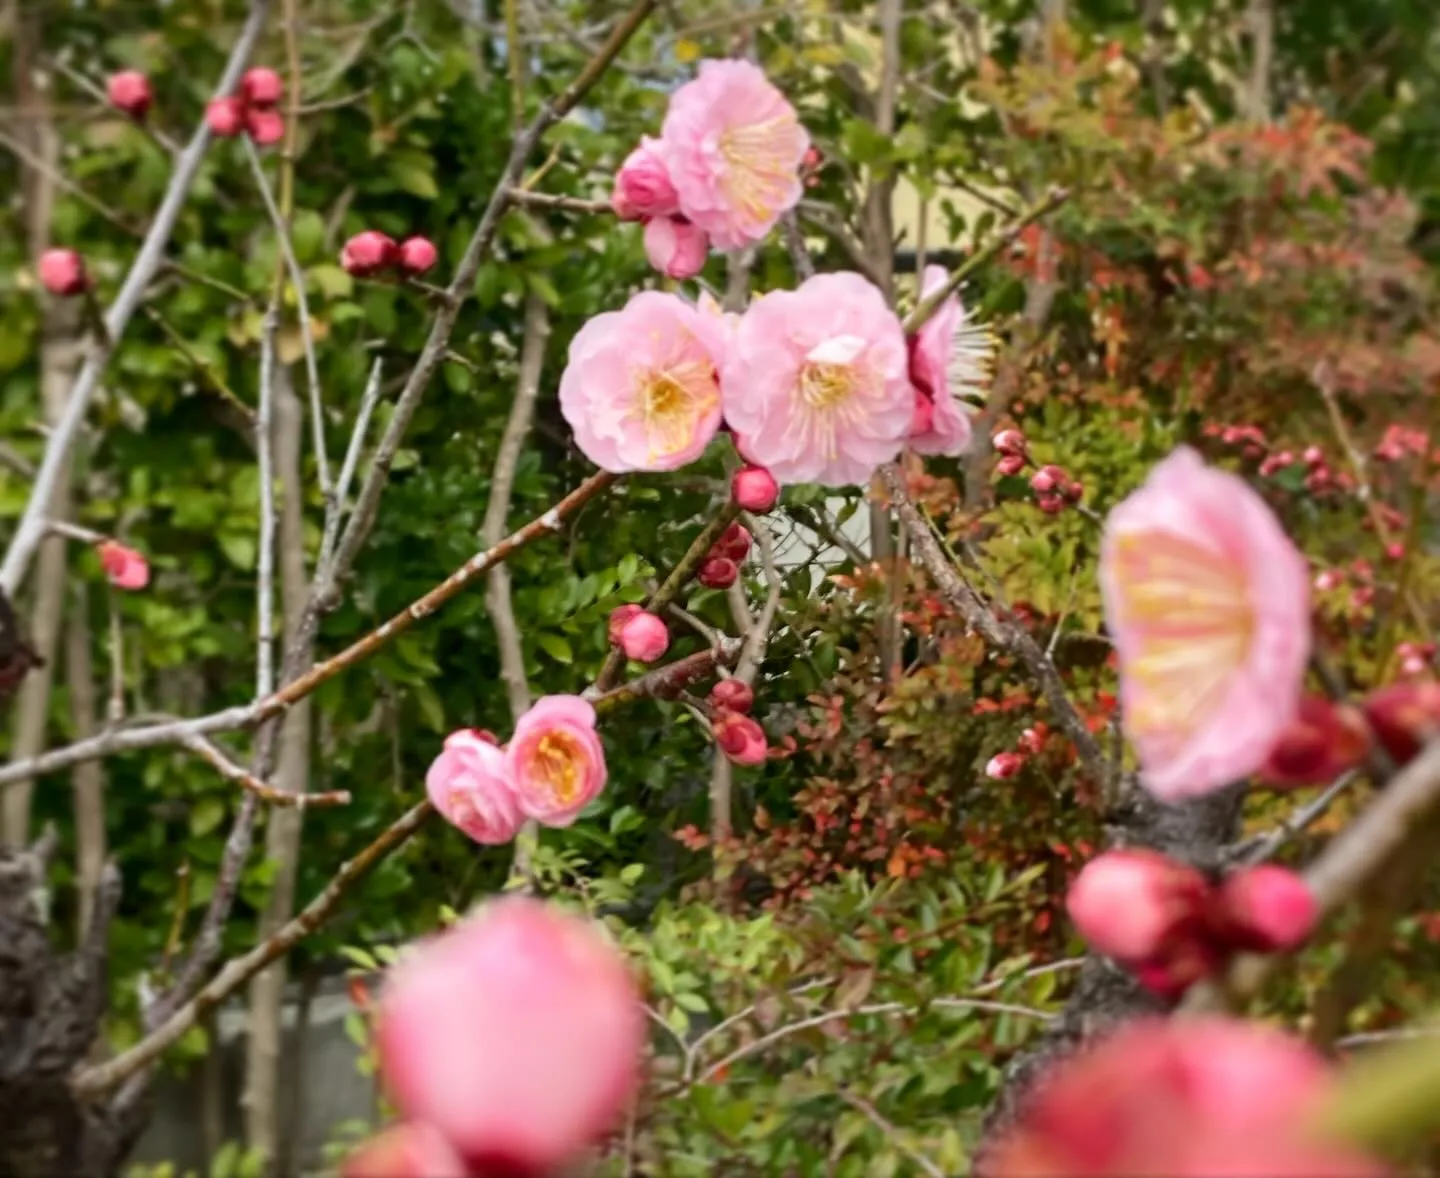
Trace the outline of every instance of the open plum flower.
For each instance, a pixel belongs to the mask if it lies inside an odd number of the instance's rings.
[[[520,720],[505,751],[505,766],[522,814],[551,827],[567,827],[602,790],[608,777],[604,753],[596,728],[596,714],[592,705],[576,695],[557,695],[540,698]]]
[[[1182,447],[1156,467],[1144,484],[1111,512],[1105,527],[1099,569],[1106,620],[1118,654],[1121,698],[1128,733],[1138,752],[1144,785],[1158,798],[1170,802],[1207,793],[1256,772],[1297,714],[1310,642],[1309,575],[1306,563],[1263,500],[1237,476],[1208,467],[1194,451]]]
[[[427,794],[438,813],[476,842],[485,845],[501,845],[513,840],[523,821],[514,786],[510,778],[503,751],[472,729],[456,731],[446,738],[442,752],[431,765],[426,777]]]
[[[720,427],[719,357],[724,345],[724,324],[718,317],[703,313],[677,295],[645,291],[633,297],[621,311],[602,313],[586,323],[572,340],[559,391],[561,409],[583,454],[601,468],[614,473],[675,470],[697,459]]]
[[[724,368],[725,416],[747,461],[766,467],[781,484],[813,482],[843,487],[868,480],[879,465],[895,459],[908,435],[914,407],[904,332],[878,289],[859,274],[843,272],[813,276],[795,291],[773,291],[752,302],[735,331]]]
[[[910,368],[916,399],[909,444],[918,454],[958,456],[969,446],[972,431],[969,413],[960,399],[967,394],[979,394],[989,382],[994,352],[994,340],[988,328],[974,322],[956,294],[944,299],[931,317],[919,328],[912,341]],[[923,278],[922,298],[943,286],[948,274],[943,266],[926,266]]]
[[[763,240],[784,213],[796,206],[804,189],[799,169],[811,142],[792,105],[755,64],[742,60],[712,60],[701,63],[697,78],[681,87],[672,95],[662,130],[661,151],[682,212],[723,250],[739,249]]]

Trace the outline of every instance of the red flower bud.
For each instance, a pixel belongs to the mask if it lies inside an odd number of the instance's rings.
[[[727,758],[740,765],[757,765],[763,763],[766,758],[768,746],[763,730],[757,722],[750,717],[734,711],[721,710],[712,721],[712,733],[718,746]]]
[[[988,778],[996,780],[1004,780],[1013,777],[1025,763],[1025,758],[1020,754],[1013,752],[1002,752],[990,758],[985,767],[985,774]]]
[[[1370,734],[1364,718],[1356,708],[1337,705],[1322,697],[1311,696],[1302,699],[1297,715],[1280,737],[1260,771],[1261,780],[1275,786],[1299,786],[1324,782],[1359,763],[1370,746]]]
[[[662,657],[669,646],[669,633],[665,624],[657,615],[641,610],[627,620],[621,629],[620,644],[627,658],[644,663],[652,662]]]
[[[1228,947],[1260,952],[1281,952],[1295,950],[1308,938],[1318,918],[1318,903],[1303,878],[1289,869],[1271,865],[1263,865],[1239,870],[1224,880],[1210,912],[1210,927],[1216,938]]]
[[[1202,939],[1204,915],[1212,893],[1209,883],[1198,870],[1149,849],[1111,850],[1088,862],[1072,884],[1066,898],[1066,908],[1081,934],[1096,950],[1127,964],[1161,963],[1173,956],[1172,968],[1185,954],[1175,954],[1176,948]]]
[[[766,468],[748,465],[736,471],[732,479],[732,498],[741,509],[756,514],[766,514],[773,509],[778,499],[780,489],[777,482]]]
[[[999,431],[992,437],[992,445],[997,452],[1006,455],[1025,456],[1027,443],[1024,436],[1019,430],[1011,428]]]
[[[245,120],[246,131],[257,146],[269,146],[281,141],[284,136],[284,120],[278,112],[266,109],[251,109],[246,111]]]
[[[1054,490],[1057,485],[1057,479],[1052,472],[1052,468],[1047,466],[1042,468],[1033,475],[1030,480],[1030,487],[1038,494],[1046,494]]]
[[[608,638],[611,645],[617,647],[621,646],[621,636],[625,626],[629,621],[643,612],[643,608],[637,604],[627,604],[618,607],[611,612],[608,621]]]
[[[416,235],[407,239],[399,246],[398,263],[401,269],[409,275],[418,276],[430,270],[438,261],[438,250],[428,238]]]
[[[341,264],[346,271],[356,277],[367,277],[394,264],[396,259],[396,243],[388,235],[375,231],[365,231],[347,240],[341,254]]]
[[[730,524],[713,547],[712,555],[728,558],[738,564],[745,560],[751,548],[752,538],[745,526],[737,521]]]
[[[998,473],[1004,476],[1010,476],[1018,474],[1024,468],[1026,460],[1024,456],[1019,454],[1006,454],[997,462],[996,467]]]
[[[1397,764],[1403,766],[1413,759],[1433,731],[1440,731],[1440,683],[1425,681],[1393,684],[1372,693],[1362,701],[1362,708],[1377,741]]]
[[[713,589],[725,589],[738,579],[738,567],[734,561],[725,557],[713,556],[708,558],[701,564],[697,578],[703,586]]]
[[[211,133],[221,137],[234,137],[240,133],[245,124],[245,110],[241,101],[234,97],[225,97],[211,101],[206,108],[206,121]]]
[[[1072,504],[1077,503],[1083,498],[1084,490],[1083,484],[1077,480],[1071,480],[1065,486],[1063,490],[1063,494],[1066,500]]]
[[[153,94],[149,81],[143,73],[133,70],[125,70],[112,75],[107,82],[107,97],[114,107],[138,120],[145,117],[153,101]]]
[[[42,254],[37,266],[37,275],[42,285],[52,294],[63,297],[70,297],[83,293],[91,284],[83,259],[76,251],[68,249],[49,249]]]
[[[726,678],[720,680],[713,686],[709,696],[711,704],[718,709],[742,713],[749,713],[753,705],[754,695],[752,688],[738,678]]]
[[[259,108],[267,108],[278,104],[283,94],[283,83],[279,74],[272,69],[264,67],[255,67],[246,71],[242,77],[240,87],[240,97],[247,106]]]

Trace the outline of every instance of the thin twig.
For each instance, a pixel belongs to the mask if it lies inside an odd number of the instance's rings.
[[[531,191],[517,186],[510,189],[509,198],[514,204],[548,210],[574,212],[584,214],[612,214],[613,209],[609,201],[586,199],[560,194]]]
[[[350,439],[342,464],[332,500],[327,504],[320,553],[316,566],[318,575],[325,575],[339,535],[340,522],[344,512],[346,498],[358,464],[369,422],[381,394],[383,360],[378,356],[373,364],[362,398]]]
[[[334,806],[350,804],[351,798],[349,791],[336,791],[320,793],[293,793],[270,786],[235,763],[215,745],[203,737],[191,735],[182,742],[184,746],[210,763],[225,779],[236,783],[262,801],[275,806],[299,808]]]
[[[1258,838],[1254,846],[1248,849],[1242,858],[1245,863],[1253,865],[1269,860],[1293,838],[1318,820],[1349,787],[1357,778],[1358,774],[1352,770],[1342,774],[1318,796],[1292,814],[1275,830]]]
[[[881,1114],[871,1103],[856,1095],[843,1089],[838,1089],[837,1094],[841,1100],[861,1113],[887,1137],[891,1140],[897,1149],[908,1157],[923,1171],[932,1178],[945,1178],[944,1172],[937,1164],[904,1141],[898,1128]]]
[[[30,497],[0,567],[0,591],[13,598],[23,580],[43,535],[46,510],[110,358],[154,275],[162,263],[164,251],[210,139],[209,124],[202,118],[189,144],[177,158],[171,179],[145,238],[115,300],[105,317],[105,340],[94,344],[68,395],[63,414],[50,435],[41,466],[31,488]],[[252,0],[249,16],[235,44],[218,85],[216,97],[232,92],[259,36],[268,8],[268,0]]]

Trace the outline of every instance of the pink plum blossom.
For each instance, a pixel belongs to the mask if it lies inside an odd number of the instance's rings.
[[[675,470],[698,458],[718,429],[722,415],[716,350],[722,346],[722,324],[674,294],[644,291],[632,297],[622,311],[602,313],[585,324],[572,340],[559,389],[561,409],[583,453],[599,467],[615,473]]]
[[[726,363],[724,377],[725,417],[748,461],[766,467],[776,479],[785,484],[812,482],[841,487],[867,481],[877,467],[896,458],[909,432],[913,408],[906,344],[901,326],[878,289],[858,274],[843,272],[813,276],[795,291],[774,291],[752,302],[739,324]]]
[[[340,1171],[340,1178],[466,1178],[470,1173],[464,1162],[439,1131],[428,1125],[417,1123],[400,1123],[367,1140],[348,1157]]]
[[[541,698],[519,720],[505,754],[505,767],[523,814],[551,827],[568,826],[603,789],[608,775],[603,748],[595,729],[596,715],[592,705],[577,695],[554,695]]]
[[[1172,1021],[1145,1018],[1128,1024],[1097,1044],[1062,1059],[1038,1079],[1022,1102],[1015,1125],[976,1169],[987,1178],[1136,1178],[1140,1175],[1182,1176],[1186,1178],[1293,1178],[1300,1173],[1321,1178],[1378,1178],[1384,1167],[1350,1148],[1311,1135],[1314,1117],[1333,1089],[1333,1077],[1323,1058],[1303,1043],[1257,1024],[1210,1016]]]
[[[754,693],[752,688],[742,680],[732,677],[720,679],[712,688],[709,697],[711,704],[719,710],[743,713],[749,713],[754,704]]]
[[[1319,917],[1319,903],[1303,877],[1287,868],[1274,865],[1258,865],[1236,871],[1222,883],[1213,917],[1217,936],[1228,945],[1259,952],[1294,951],[1307,940]]]
[[[398,246],[396,260],[401,270],[412,276],[417,276],[426,272],[434,266],[438,259],[438,249],[427,237],[416,235],[407,239]]]
[[[1170,802],[1207,793],[1257,771],[1297,713],[1310,645],[1309,573],[1305,562],[1262,499],[1236,476],[1207,466],[1193,450],[1182,447],[1155,468],[1143,486],[1111,511],[1102,542],[1099,575],[1108,627],[1118,653],[1121,699],[1128,732],[1138,751],[1144,785],[1161,800]]]
[[[279,143],[284,136],[285,127],[283,118],[277,111],[252,107],[245,112],[245,129],[254,143],[260,146],[267,146]]]
[[[126,70],[115,73],[107,80],[106,93],[111,105],[136,119],[143,119],[152,105],[153,93],[148,79],[141,71]]]
[[[767,759],[768,745],[763,729],[753,718],[736,711],[721,709],[712,720],[712,733],[718,746],[727,758],[738,765],[749,766],[761,764]]]
[[[616,175],[611,200],[612,209],[621,220],[636,221],[674,216],[680,211],[678,197],[663,156],[661,141],[645,136],[638,147],[625,159]]]
[[[37,264],[37,274],[41,283],[50,293],[62,297],[70,297],[82,293],[90,287],[91,283],[83,258],[74,249],[52,248],[43,252]]]
[[[681,217],[657,217],[649,221],[645,228],[643,238],[647,259],[653,268],[667,277],[679,280],[693,278],[702,271],[707,257],[709,244],[705,232],[693,223]]]
[[[267,67],[254,67],[245,71],[241,79],[240,96],[248,107],[268,108],[277,105],[283,96],[284,86],[282,78],[275,70]]]
[[[627,658],[644,663],[653,662],[663,656],[669,645],[669,633],[664,621],[654,614],[646,611],[640,611],[625,623],[620,632],[620,645]]]
[[[111,584],[118,588],[126,590],[138,590],[146,587],[150,577],[149,566],[143,555],[135,550],[112,540],[106,540],[97,545],[96,550],[104,570]]]
[[[993,338],[987,328],[976,325],[956,294],[948,295],[915,335],[911,348],[910,375],[921,404],[917,404],[909,444],[919,454],[957,456],[967,448],[971,439],[971,425],[968,411],[960,398],[981,393],[989,380],[994,348]],[[922,298],[942,287],[948,274],[942,266],[929,266],[925,268]]]
[[[460,730],[447,737],[442,751],[426,773],[426,789],[431,802],[444,818],[476,842],[485,845],[500,845],[512,841],[523,822],[514,787],[509,775],[504,752],[483,734],[471,730]]]
[[[206,107],[206,122],[211,132],[220,137],[233,137],[239,134],[245,123],[246,108],[240,98],[228,96],[212,100]]]
[[[637,1084],[646,1028],[639,994],[625,961],[596,925],[529,897],[513,896],[488,902],[479,913],[417,947],[391,971],[379,1004],[376,1040],[382,1077],[402,1115],[433,1126],[465,1160],[471,1174],[554,1175],[576,1162],[618,1122]]]
[[[1128,964],[1154,960],[1177,935],[1191,936],[1200,927],[1211,898],[1210,884],[1197,869],[1141,847],[1106,851],[1086,864],[1069,888],[1066,899],[1067,911],[1086,941],[1102,953]]]
[[[803,191],[799,168],[810,141],[792,105],[755,64],[742,60],[714,60],[701,63],[698,77],[673,93],[662,129],[663,152],[682,213],[704,230],[721,250],[734,250],[756,243],[766,236],[782,215],[797,204]]]

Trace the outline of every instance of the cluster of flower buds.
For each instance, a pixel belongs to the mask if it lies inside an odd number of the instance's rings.
[[[1027,441],[1023,433],[1013,428],[1007,428],[996,433],[992,439],[993,448],[1001,456],[997,463],[997,472],[1004,476],[1013,476],[1023,470],[1029,461]]]
[[[732,762],[742,765],[755,765],[763,763],[768,753],[768,743],[763,729],[749,714],[754,702],[754,694],[751,687],[736,677],[721,678],[713,687],[709,696],[709,702],[713,708],[712,733],[718,747]]]
[[[760,466],[747,464],[735,472],[731,482],[732,499],[742,510],[755,514],[765,514],[771,511],[778,500],[780,489],[778,483],[768,470]]]
[[[1352,492],[1355,488],[1354,478],[1347,472],[1333,470],[1324,451],[1317,445],[1310,445],[1298,454],[1290,449],[1272,450],[1264,431],[1258,426],[1211,423],[1204,428],[1205,435],[1236,451],[1243,460],[1257,464],[1257,474],[1263,478],[1271,478],[1297,467],[1304,467],[1304,488],[1312,495],[1324,495],[1331,492]]]
[[[702,270],[709,252],[709,235],[681,212],[678,196],[658,142],[646,137],[623,163],[615,178],[611,206],[620,220],[641,222],[644,226],[644,246],[651,265],[666,276],[678,280],[692,278]]]
[[[265,146],[279,142],[284,137],[284,120],[276,109],[283,95],[283,83],[278,73],[269,68],[257,67],[245,71],[236,94],[213,100],[206,108],[206,121],[212,133],[221,137],[232,137],[246,133],[256,145]]]
[[[1044,749],[1049,735],[1049,727],[1044,721],[1037,721],[1034,725],[1025,729],[1018,738],[1016,750],[998,753],[987,761],[984,772],[987,777],[996,780],[1004,780],[1015,776],[1030,759],[1040,755]]]
[[[80,254],[72,249],[52,248],[43,252],[37,266],[37,275],[42,285],[52,294],[62,297],[73,297],[84,293],[90,289],[93,283]]]
[[[1343,568],[1325,569],[1316,574],[1312,582],[1317,593],[1330,594],[1347,587],[1351,590],[1343,605],[1353,615],[1361,615],[1372,603],[1376,594],[1373,565],[1368,561],[1360,557]]]
[[[406,277],[418,277],[433,267],[438,259],[437,247],[427,238],[416,234],[397,244],[393,238],[379,231],[368,230],[351,237],[341,251],[341,265],[352,277],[369,278],[394,269]]]
[[[704,586],[713,589],[724,589],[735,583],[739,575],[739,569],[749,553],[752,540],[751,535],[744,525],[736,521],[729,525],[700,564],[696,579]]]
[[[1423,431],[1393,424],[1388,426],[1382,438],[1373,451],[1373,457],[1378,461],[1388,463],[1399,462],[1408,456],[1420,457],[1425,455],[1429,447],[1429,435]]]
[[[1030,479],[1030,486],[1036,497],[1036,505],[1047,514],[1058,514],[1068,506],[1078,503],[1083,496],[1083,484],[1069,477],[1064,469],[1054,464],[1047,464],[1037,468]],[[993,447],[1000,457],[996,465],[997,472],[1004,477],[1018,475],[1032,464],[1026,437],[1016,428],[1007,428],[999,431],[992,438]]]
[[[1193,983],[1215,972],[1236,951],[1275,952],[1297,949],[1310,934],[1319,915],[1317,902],[1302,877],[1285,868],[1269,865],[1241,868],[1216,885],[1198,870],[1150,849],[1111,850],[1090,861],[1078,875],[1067,894],[1067,910],[1081,933],[1094,948],[1121,963],[1145,987],[1162,998],[1177,999]]]
[[[608,623],[608,634],[611,645],[621,649],[627,658],[644,663],[654,662],[664,655],[670,644],[668,628],[662,619],[634,604],[626,604],[612,611]]]
[[[801,174],[805,188],[816,188],[820,182],[818,174],[824,165],[824,158],[821,152],[812,145],[805,151],[801,164]]]
[[[1395,653],[1398,660],[1401,674],[1408,677],[1414,677],[1426,674],[1430,671],[1437,647],[1435,642],[1406,642],[1398,643]]]
[[[153,102],[153,91],[146,75],[137,70],[124,70],[113,74],[107,81],[107,97],[112,106],[136,120],[144,120]]]

